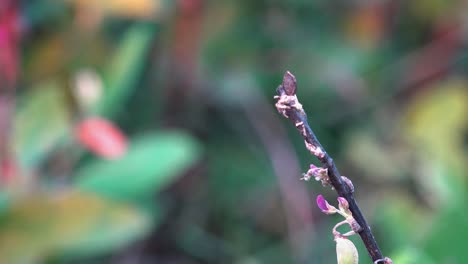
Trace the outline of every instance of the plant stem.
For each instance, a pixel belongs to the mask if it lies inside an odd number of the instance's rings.
[[[360,236],[372,260],[373,261],[382,260],[383,256],[375,239],[361,211],[356,202],[353,194],[354,188],[343,180],[332,158],[327,153],[319,142],[307,121],[307,116],[296,96],[297,86],[295,77],[290,72],[286,72],[284,76],[283,82],[277,89],[278,94],[275,98],[279,99],[276,105],[279,112],[292,121],[304,139],[307,149],[318,158],[324,168],[328,170],[329,181],[340,197],[344,197],[348,201],[350,210],[354,218],[360,226],[361,230],[357,232]]]

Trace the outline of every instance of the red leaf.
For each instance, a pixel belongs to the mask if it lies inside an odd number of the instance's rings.
[[[90,151],[101,157],[109,159],[115,159],[119,158],[125,154],[127,150],[127,139],[121,130],[108,120],[98,117],[91,117],[80,122],[76,128],[76,135],[79,142]]]
[[[7,82],[8,86],[12,88],[18,74],[18,51],[20,32],[20,27],[18,5],[15,0],[8,0],[4,1],[0,1],[0,70],[0,81]]]
[[[4,159],[0,162],[0,183],[2,184],[6,184],[11,183],[18,174],[18,170],[17,165],[14,160],[8,158]]]

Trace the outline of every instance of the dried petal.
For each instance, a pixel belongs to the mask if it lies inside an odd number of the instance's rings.
[[[328,177],[328,170],[325,168],[320,167],[316,167],[314,164],[310,164],[310,168],[308,172],[308,174],[315,176],[313,177],[324,178]],[[318,178],[317,180],[319,180]]]
[[[303,178],[306,179],[308,179],[313,176],[314,177],[316,181],[321,181],[323,186],[328,186],[330,183],[328,175],[328,170],[325,168],[320,167],[316,167],[314,164],[310,164],[310,168],[306,173]]]
[[[301,178],[300,179],[300,180],[309,181],[311,177],[311,175],[306,173],[303,173]]]

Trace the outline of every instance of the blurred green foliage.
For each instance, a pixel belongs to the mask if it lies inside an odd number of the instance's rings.
[[[300,182],[301,173],[312,161],[295,129],[275,113],[273,95],[285,70],[293,71],[298,80],[300,100],[309,115],[311,126],[344,175],[353,181],[358,201],[370,223],[383,252],[397,263],[464,263],[468,256],[464,241],[468,229],[467,202],[467,163],[468,99],[466,5],[461,1],[290,1],[130,0],[8,1],[0,9],[0,31],[12,24],[19,33],[18,52],[9,54],[7,33],[0,41],[0,128],[0,161],[0,263],[240,263],[336,263],[336,258],[331,229],[340,218],[322,215],[314,203],[316,195],[323,193],[331,202],[336,194],[314,182]],[[78,140],[76,126],[93,115],[109,119],[128,136],[129,148],[123,157],[110,160],[95,154]],[[3,78],[3,69],[17,74],[14,83],[14,112],[2,99],[10,97],[12,89]],[[353,237],[360,254],[360,263],[370,263],[362,243]],[[17,60],[18,68],[5,57]]]
[[[171,181],[174,176],[179,175],[188,168],[200,154],[199,147],[193,139],[183,134],[173,132],[165,134],[140,136],[132,141],[132,145],[124,157],[118,160],[97,160],[80,168],[74,177],[77,180],[76,185],[81,189],[93,192],[116,199],[148,198],[153,193],[167,186]]]

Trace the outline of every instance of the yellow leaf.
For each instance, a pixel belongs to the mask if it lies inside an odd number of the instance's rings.
[[[12,204],[10,209],[0,218],[0,263],[13,263],[36,262],[45,256],[77,251],[78,253],[87,252],[96,252],[120,246],[132,239],[142,235],[149,226],[149,218],[134,208],[106,200],[100,197],[88,194],[71,191],[56,195],[36,194],[24,198]]]
[[[110,15],[130,18],[147,19],[151,19],[156,18],[160,11],[163,4],[161,0],[105,0],[101,1],[89,0],[73,0],[74,4],[76,5],[79,10],[86,12],[91,10],[104,15]]]
[[[415,98],[406,111],[403,121],[403,132],[421,155],[429,156],[451,166],[460,169],[466,165],[467,158],[463,148],[463,133],[468,129],[468,120],[467,116],[468,110],[468,83],[463,80],[452,79],[438,84],[434,89],[428,89],[428,92]]]

